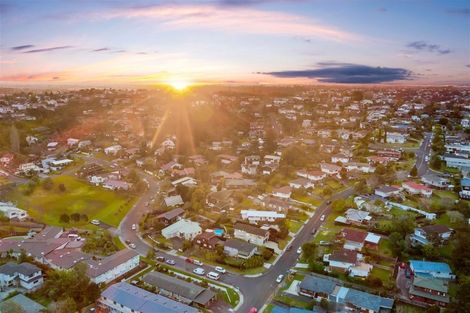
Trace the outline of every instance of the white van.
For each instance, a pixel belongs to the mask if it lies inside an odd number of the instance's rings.
[[[209,272],[207,275],[207,277],[212,279],[217,280],[220,278],[220,274],[215,272]]]

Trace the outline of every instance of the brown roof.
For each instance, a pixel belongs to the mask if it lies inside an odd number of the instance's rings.
[[[437,224],[435,225],[430,225],[422,227],[423,230],[427,233],[433,233],[442,234],[453,230],[444,225]]]
[[[236,229],[250,233],[256,235],[260,236],[265,237],[269,231],[268,230],[264,230],[252,225],[241,223],[237,223],[234,225],[234,229]]]
[[[337,250],[332,252],[329,258],[330,261],[335,261],[348,263],[355,264],[357,261],[357,256],[358,252],[354,250],[342,249],[341,250]]]
[[[364,242],[366,237],[367,237],[367,232],[362,231],[354,229],[348,228],[344,229],[342,231],[343,236],[346,240],[355,242],[362,243]]]

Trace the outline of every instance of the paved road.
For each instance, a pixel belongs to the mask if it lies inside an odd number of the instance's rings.
[[[431,133],[425,133],[424,136],[423,140],[420,147],[419,148],[416,153],[416,164],[418,175],[418,177],[422,177],[422,176],[427,174],[429,170],[428,163],[429,165],[429,161],[426,161],[426,156],[430,155],[431,147]]]

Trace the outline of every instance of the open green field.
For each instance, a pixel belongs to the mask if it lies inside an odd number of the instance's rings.
[[[97,219],[115,227],[117,227],[120,222],[134,203],[133,199],[108,190],[90,185],[71,176],[57,176],[52,179],[54,184],[52,190],[46,190],[41,186],[37,186],[31,195],[25,195],[23,191],[25,187],[21,186],[10,195],[10,200],[17,204],[21,208],[26,209],[31,217],[38,221],[48,224],[68,227],[73,226],[92,226],[86,221],[82,219],[77,222],[61,223],[60,218],[61,214],[74,214],[72,213],[87,214],[88,220]],[[63,192],[58,189],[59,184],[63,184],[66,188]]]

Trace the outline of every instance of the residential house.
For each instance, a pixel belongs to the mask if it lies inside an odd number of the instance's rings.
[[[121,180],[107,179],[103,182],[102,186],[104,188],[115,191],[116,190],[122,190],[126,191],[130,189],[131,185],[131,184]]]
[[[322,172],[328,175],[337,175],[340,173],[341,169],[341,167],[334,164],[325,163],[321,163],[320,166]]]
[[[421,177],[421,182],[427,186],[429,186],[442,189],[447,188],[450,184],[450,180],[447,178],[439,175],[433,174],[426,174]]]
[[[447,263],[416,260],[410,260],[410,268],[415,276],[432,277],[442,279],[453,280],[457,276],[455,276]]]
[[[286,212],[289,210],[296,210],[296,208],[289,199],[285,199],[279,198],[269,195],[267,196],[266,196],[262,199],[260,204],[264,207],[272,210],[276,210],[279,212]]]
[[[415,228],[414,233],[410,236],[410,240],[411,240],[413,244],[423,245],[441,243],[447,242],[453,234],[453,229],[450,228],[444,225],[438,224],[430,225],[422,227]]]
[[[344,164],[349,162],[350,158],[347,156],[343,154],[336,154],[332,156],[331,157],[331,162],[334,163],[340,163],[340,162]]]
[[[24,313],[38,313],[47,312],[46,308],[42,305],[20,293],[0,303],[0,312],[11,312],[11,307],[18,307],[22,309]],[[10,311],[7,310],[10,309]]]
[[[253,225],[241,223],[234,223],[234,237],[240,239],[247,241],[256,245],[264,245],[268,241],[269,235],[269,231],[257,227]]]
[[[470,158],[464,157],[466,156],[461,156],[453,154],[444,154],[443,159],[446,163],[447,168],[448,167],[457,168],[461,170],[462,171],[468,172],[470,169]]]
[[[228,255],[233,257],[237,257],[245,259],[247,259],[253,256],[257,251],[257,246],[251,243],[242,240],[236,239],[230,239],[224,242],[224,253]]]
[[[231,196],[233,196],[233,191],[231,190],[223,190],[219,191],[213,192],[209,194],[208,195],[206,199],[206,203],[209,207],[221,209],[228,208],[234,206],[236,203],[235,199]]]
[[[182,238],[188,240],[192,240],[198,235],[202,233],[202,229],[198,223],[187,219],[180,219],[180,220],[168,226],[161,231],[162,236],[168,239],[176,237]]]
[[[108,283],[120,277],[133,270],[139,266],[140,258],[138,253],[129,249],[123,249],[109,256],[104,257],[100,259],[90,259],[83,261],[87,266],[87,274],[90,278],[90,280],[97,284],[104,283]]]
[[[0,213],[4,216],[9,219],[14,219],[23,220],[29,217],[26,211],[18,208],[15,206],[10,202],[0,202]]]
[[[359,171],[365,173],[371,173],[375,172],[375,167],[374,167],[367,163],[350,162],[345,164],[345,167],[348,172],[351,171]]]
[[[0,266],[0,289],[4,291],[10,288],[19,287],[23,288],[29,291],[36,289],[43,284],[43,277],[41,269],[35,265],[30,263],[24,262],[20,264],[10,262]]]
[[[408,192],[411,194],[416,195],[421,195],[425,197],[431,197],[432,195],[432,189],[421,184],[416,183],[412,181],[407,181],[402,183],[402,187]]]
[[[256,187],[256,181],[252,179],[226,179],[225,182],[225,187],[229,189],[242,189],[253,188],[255,185]]]
[[[432,305],[437,305],[442,307],[446,307],[450,301],[448,289],[449,289],[448,282],[447,280],[440,279],[432,277],[414,276],[412,284],[409,290],[409,297],[414,301],[423,302]]]
[[[470,199],[470,178],[464,178],[460,180],[461,186],[461,191],[459,192],[459,196],[464,199]]]
[[[386,142],[389,143],[395,143],[404,144],[406,141],[408,136],[405,134],[400,133],[396,132],[387,132],[386,135]]]
[[[281,213],[278,213],[274,211],[269,211],[249,210],[241,210],[241,217],[243,220],[247,220],[251,223],[266,222],[274,222],[280,219],[285,219],[286,215]]]
[[[100,298],[97,300],[96,313],[106,313],[110,312],[115,313],[128,313],[132,312],[147,313],[163,312],[168,313],[195,313],[199,312],[197,309],[187,305],[163,296],[155,294],[125,282],[120,282],[110,286],[102,292]]]
[[[156,288],[159,294],[169,298],[174,299],[182,303],[189,305],[195,305],[199,307],[205,308],[207,307],[216,300],[216,295],[213,291],[195,284],[163,273],[153,271],[146,274],[142,277],[142,281],[147,285]]]
[[[158,215],[157,218],[160,221],[166,225],[170,225],[170,224],[174,223],[183,216],[184,212],[184,209],[180,208],[176,208]]]
[[[211,250],[215,250],[218,245],[223,243],[223,241],[216,235],[214,231],[210,231],[206,230],[200,234],[195,237],[194,242],[195,243],[201,247],[207,249]]]
[[[301,177],[306,178],[312,181],[320,181],[326,178],[326,174],[321,171],[309,170],[310,171],[304,170],[299,170],[296,172],[297,176]]]
[[[346,249],[351,250],[355,250],[359,251],[363,249],[367,235],[367,232],[350,228],[346,228],[341,231],[341,235],[345,242],[343,247]]]
[[[171,207],[180,206],[184,205],[184,202],[181,196],[179,195],[174,195],[176,196],[165,197],[164,200],[165,206],[169,208]]]
[[[391,159],[395,161],[398,161],[401,157],[401,151],[397,150],[390,149],[388,150],[381,150],[377,151],[377,156],[382,157],[386,157]]]
[[[187,177],[183,177],[171,182],[172,185],[176,187],[176,186],[181,185],[188,187],[193,187],[197,185],[197,180],[191,177],[185,176]]]
[[[367,224],[372,220],[372,216],[370,216],[370,213],[366,211],[357,210],[357,209],[350,208],[345,212],[345,216],[348,222],[352,224],[358,225],[362,225]]]
[[[122,146],[120,145],[114,145],[107,147],[104,149],[104,153],[107,155],[117,155],[118,152],[122,150]]]
[[[289,186],[292,188],[297,189],[303,188],[306,189],[310,188],[314,188],[314,183],[309,180],[305,178],[299,178],[289,182]]]
[[[273,189],[272,194],[274,196],[279,198],[286,199],[290,198],[290,197],[292,193],[292,188],[289,186],[284,186],[282,187]]]
[[[398,196],[400,193],[401,189],[393,186],[384,185],[376,188],[374,193],[379,196],[383,198],[386,198],[394,196]]]
[[[302,281],[298,286],[298,293],[305,296],[313,298],[319,302],[323,299],[337,304],[335,305],[346,311],[374,313],[391,312],[394,304],[394,300],[349,288],[344,287],[332,278],[321,276],[306,275]]]

